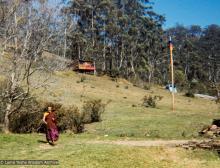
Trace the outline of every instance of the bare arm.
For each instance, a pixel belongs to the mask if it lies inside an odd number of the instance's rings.
[[[43,120],[44,123],[47,124],[46,119],[45,121],[46,115],[44,115],[42,120]]]

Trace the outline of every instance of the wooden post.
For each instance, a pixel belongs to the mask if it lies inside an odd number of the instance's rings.
[[[174,112],[175,103],[174,88],[174,75],[173,60],[173,46],[171,36],[169,39],[169,43],[170,55],[170,59],[171,73],[172,88],[172,109]]]

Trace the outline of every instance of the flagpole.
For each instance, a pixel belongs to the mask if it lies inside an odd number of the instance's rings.
[[[171,36],[169,37],[169,41],[170,55],[170,59],[171,73],[172,88],[172,109],[174,112],[175,103],[174,88],[174,74],[173,59],[173,48]]]

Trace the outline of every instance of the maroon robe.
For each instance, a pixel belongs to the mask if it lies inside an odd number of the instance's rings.
[[[47,141],[57,141],[59,136],[58,129],[56,123],[57,125],[56,117],[54,112],[49,112],[49,113],[45,118],[46,123],[47,121],[47,128],[46,137]]]

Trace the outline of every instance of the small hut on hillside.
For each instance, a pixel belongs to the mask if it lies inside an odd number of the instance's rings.
[[[81,60],[77,60],[73,62],[72,66],[74,71],[81,72],[86,72],[84,73],[88,72],[91,72],[95,73],[96,71],[95,63],[91,61]]]

